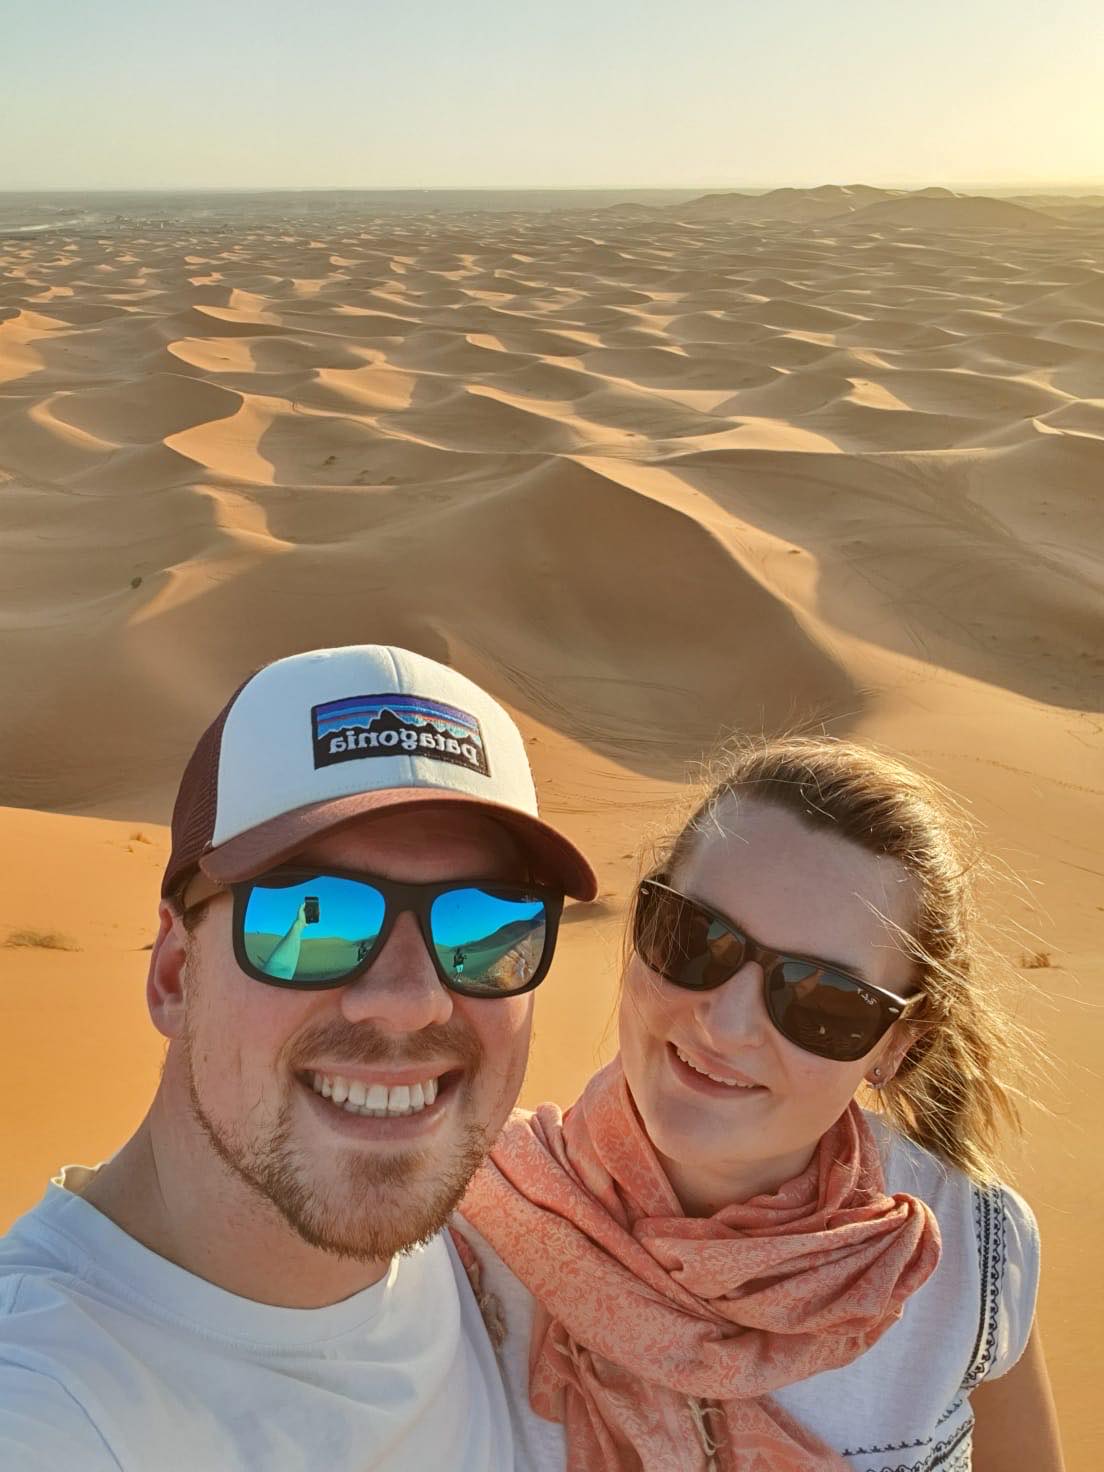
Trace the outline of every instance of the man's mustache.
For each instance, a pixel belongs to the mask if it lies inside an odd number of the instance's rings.
[[[358,1024],[331,1022],[310,1029],[296,1041],[292,1063],[293,1068],[323,1061],[356,1065],[391,1064],[395,1065],[422,1062],[445,1063],[474,1071],[483,1062],[484,1050],[477,1037],[466,1027],[452,1023],[430,1026],[402,1036],[386,1033],[370,1023]]]

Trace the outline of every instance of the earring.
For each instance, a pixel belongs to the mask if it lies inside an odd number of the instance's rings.
[[[873,1089],[877,1090],[884,1087],[887,1080],[882,1079],[882,1072],[879,1065],[875,1065],[873,1071],[874,1079],[867,1079],[868,1085]]]

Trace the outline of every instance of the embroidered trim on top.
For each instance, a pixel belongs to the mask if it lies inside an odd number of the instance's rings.
[[[923,1438],[910,1443],[899,1443],[869,1448],[847,1449],[840,1455],[852,1457],[881,1454],[886,1452],[908,1450],[921,1447],[930,1447],[932,1443],[930,1438]],[[936,1421],[936,1429],[945,1424],[963,1405],[964,1397],[958,1396]],[[962,1427],[956,1429],[951,1441],[961,1434]],[[972,1423],[972,1419],[967,1425],[967,1430]]]
[[[953,1414],[959,1410],[963,1403],[963,1398],[961,1395],[956,1398],[948,1409],[944,1411],[935,1424],[937,1428],[945,1423]]]
[[[863,1468],[860,1472],[969,1472],[970,1462],[971,1434],[974,1422],[972,1417],[944,1441],[933,1443],[915,1443],[911,1445],[926,1445],[930,1448],[921,1461],[893,1466],[883,1463]],[[873,1453],[905,1449],[894,1447],[871,1449]],[[843,1456],[868,1455],[872,1452],[845,1452]]]
[[[846,1457],[880,1454],[931,1446],[931,1438],[922,1438],[911,1442],[892,1443],[870,1448],[846,1449],[840,1454]]]
[[[999,1305],[1004,1283],[1006,1266],[1005,1203],[1000,1184],[981,1186],[975,1184],[972,1188],[981,1285],[978,1331],[969,1367],[961,1388],[967,1392],[981,1382],[993,1367],[996,1350]]]

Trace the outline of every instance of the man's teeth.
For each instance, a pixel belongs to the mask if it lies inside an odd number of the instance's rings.
[[[759,1085],[737,1083],[728,1079],[721,1078],[708,1072],[696,1064],[690,1059],[676,1046],[675,1051],[680,1060],[696,1072],[730,1088],[749,1089],[760,1087]]]
[[[438,1094],[438,1078],[430,1078],[415,1084],[389,1087],[378,1084],[369,1086],[359,1081],[315,1073],[313,1077],[313,1089],[350,1113],[375,1117],[393,1117],[414,1114],[433,1104]]]

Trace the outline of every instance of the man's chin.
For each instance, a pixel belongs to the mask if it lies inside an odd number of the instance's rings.
[[[321,1251],[366,1262],[381,1262],[425,1242],[444,1227],[486,1154],[487,1143],[482,1133],[471,1128],[444,1149],[363,1150],[349,1149],[338,1152],[328,1171],[310,1170],[306,1180],[301,1156],[298,1170],[289,1158],[279,1170],[267,1170],[258,1185],[300,1238]]]
[[[450,1102],[446,1115],[420,1139],[418,1130],[388,1137],[388,1121],[338,1116],[332,1128],[328,1116],[317,1113],[321,1100],[288,1097],[269,1130],[248,1138],[223,1127],[204,1110],[193,1072],[189,1078],[193,1116],[224,1165],[277,1212],[300,1239],[320,1251],[368,1263],[380,1263],[429,1239],[445,1225],[491,1145],[487,1131],[466,1118],[468,1101],[462,1094]],[[304,1118],[303,1106],[315,1117]]]

